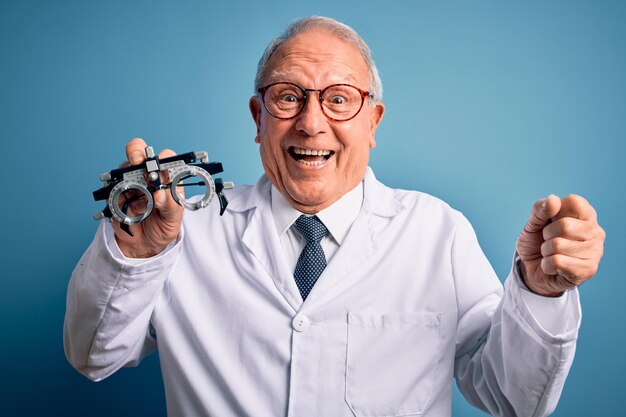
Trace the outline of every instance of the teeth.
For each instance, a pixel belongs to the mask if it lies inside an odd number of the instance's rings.
[[[295,154],[302,155],[324,156],[330,155],[331,151],[327,150],[318,150],[310,149],[298,148],[294,147],[293,150]]]
[[[322,164],[326,162],[324,161],[312,161],[298,160],[299,163],[309,166],[317,166]]]

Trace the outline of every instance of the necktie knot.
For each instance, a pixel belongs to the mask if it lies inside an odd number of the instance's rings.
[[[298,231],[305,239],[309,243],[316,243],[320,241],[326,235],[328,231],[327,229],[317,216],[309,216],[301,215],[295,222],[295,226]]]

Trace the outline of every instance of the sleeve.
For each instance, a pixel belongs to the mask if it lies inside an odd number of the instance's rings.
[[[91,380],[98,381],[108,377],[123,366],[136,366],[142,358],[156,349],[156,337],[151,331],[150,320],[154,306],[176,261],[182,245],[182,232],[174,245],[155,257],[143,260],[132,260],[124,257],[116,247],[111,225],[103,221],[93,241],[73,271],[67,293],[64,327],[64,348],[67,359],[76,369]]]
[[[459,315],[454,373],[459,389],[470,403],[495,416],[547,416],[555,409],[573,360],[580,319],[580,308],[577,289],[566,292],[564,300],[541,300],[545,309],[541,312],[530,310],[539,304],[526,303],[523,286],[513,267],[505,282],[503,294],[499,287],[499,283],[479,245],[473,230],[465,218],[460,219],[452,249],[453,272],[456,286]],[[547,324],[546,314],[552,311],[561,311],[561,322]],[[559,306],[549,305],[548,301],[563,304]]]
[[[524,283],[521,277],[519,266],[519,257],[516,255],[513,268],[511,274],[513,281],[518,288],[526,306],[539,325],[549,333],[555,335],[568,333],[573,329],[578,329],[581,317],[577,291],[567,291],[559,297],[545,297],[534,293],[529,290]]]

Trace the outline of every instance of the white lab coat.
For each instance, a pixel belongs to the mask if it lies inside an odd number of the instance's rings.
[[[197,416],[313,417],[327,416],[449,416],[451,412],[451,382],[453,375],[468,400],[495,415],[544,416],[554,409],[573,358],[580,314],[577,291],[568,291],[570,328],[554,336],[539,325],[520,295],[521,287],[514,272],[507,278],[505,295],[466,218],[439,200],[423,193],[391,189],[378,182],[369,169],[364,182],[363,209],[304,304],[280,246],[270,207],[270,183],[265,176],[253,187],[239,187],[230,194],[230,204],[222,218],[213,203],[209,209],[185,213],[182,235],[173,247],[157,257],[134,263],[115,256],[110,228],[105,222],[74,271],[68,291],[64,338],[67,357],[80,372],[94,380],[102,380],[123,366],[135,365],[158,345],[169,416]]]

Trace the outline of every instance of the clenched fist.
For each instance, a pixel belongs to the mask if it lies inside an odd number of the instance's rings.
[[[568,289],[579,285],[590,278],[596,273],[600,259],[603,255],[603,247],[605,233],[598,223],[595,210],[582,196],[570,195],[562,199],[551,194],[546,198],[536,202],[532,210],[530,218],[519,237],[516,247],[522,262],[521,268],[524,282],[531,291],[540,295],[552,297],[558,296]]]

